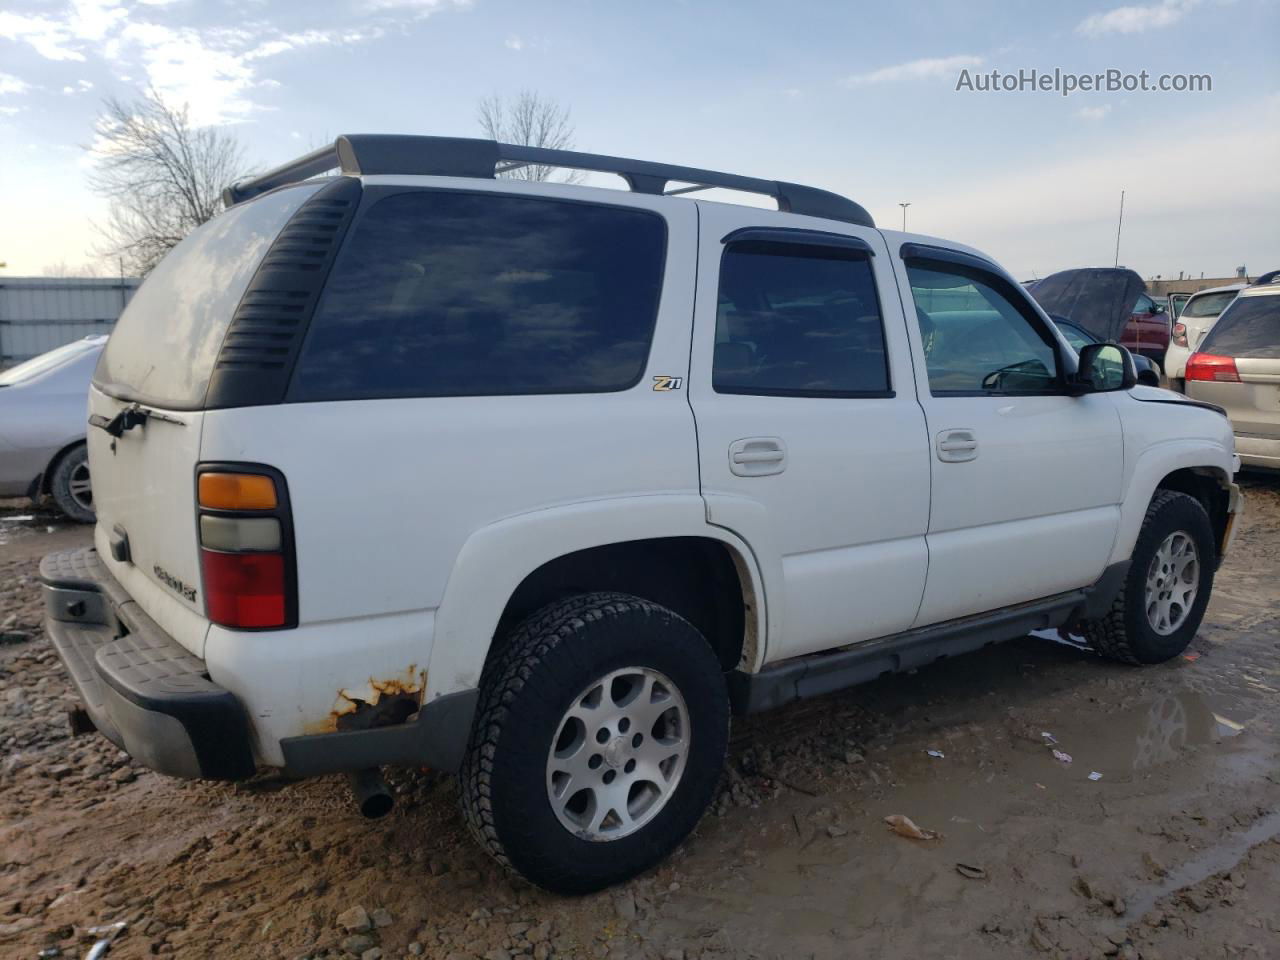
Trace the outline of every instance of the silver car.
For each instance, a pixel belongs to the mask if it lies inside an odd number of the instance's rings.
[[[1186,364],[1186,394],[1193,399],[1208,401],[1224,408],[1232,422],[1237,452],[1243,465],[1280,470],[1280,270],[1262,276],[1255,284],[1242,290],[1219,318]]]
[[[89,523],[95,518],[85,443],[88,386],[107,336],[93,336],[67,344],[0,373],[0,497],[52,497],[63,513],[77,521]]]

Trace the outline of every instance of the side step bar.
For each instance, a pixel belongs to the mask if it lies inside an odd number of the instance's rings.
[[[734,712],[742,714],[772,709],[800,699],[817,696],[876,679],[883,675],[913,669],[943,658],[970,652],[988,645],[1018,638],[1034,630],[1054,628],[1080,619],[1092,619],[1106,610],[1123,583],[1129,566],[1127,562],[1111,566],[1094,586],[983,614],[916,629],[847,647],[779,662],[753,674],[735,670],[728,675],[729,693]]]

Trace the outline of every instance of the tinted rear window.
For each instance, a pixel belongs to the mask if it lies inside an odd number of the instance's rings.
[[[1219,315],[1237,296],[1237,290],[1197,296],[1188,301],[1182,312],[1184,316],[1191,318],[1202,317],[1211,317]]]
[[[192,232],[167,255],[146,278],[119,319],[96,370],[93,381],[118,396],[178,408],[199,408],[203,403],[212,369],[234,312],[261,259],[284,224],[323,183],[309,183],[277,191],[232,208]]]
[[[342,400],[400,396],[464,396],[617,391],[635,385],[644,371],[660,298],[666,237],[665,221],[656,214],[631,208],[487,193],[420,191],[392,195],[376,202],[355,225],[336,264],[311,325],[288,397],[296,401]]]
[[[1223,313],[1199,347],[1200,352],[1240,358],[1280,358],[1280,294],[1239,298]]]

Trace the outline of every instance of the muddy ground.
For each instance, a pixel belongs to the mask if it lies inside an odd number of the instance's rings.
[[[502,874],[472,846],[456,808],[456,787],[449,778],[403,771],[392,778],[401,802],[385,821],[361,821],[340,778],[288,784],[267,776],[242,785],[182,782],[147,773],[97,735],[70,736],[63,713],[74,694],[41,629],[35,564],[44,552],[89,541],[88,532],[19,505],[0,512],[0,957],[84,956],[91,925],[128,921],[109,956],[264,957],[642,957],[1103,957],[1145,958],[1280,957],[1280,479],[1246,478],[1247,515],[1190,654],[1153,669],[1125,668],[1035,636],[734,724],[731,758],[715,809],[668,863],[620,889],[576,900],[546,895]],[[941,838],[913,841],[891,833],[882,819],[902,813]],[[1047,732],[1071,762],[1055,759]]]

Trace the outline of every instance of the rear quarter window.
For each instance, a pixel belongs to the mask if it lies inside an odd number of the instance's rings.
[[[431,190],[395,194],[376,201],[354,224],[314,316],[289,392],[290,401],[348,400],[387,397],[503,395],[619,391],[635,385],[644,373],[661,293],[666,241],[666,221],[655,213],[627,207],[479,192]]]
[[[201,408],[215,362],[238,303],[263,256],[285,223],[323,183],[313,182],[279,190],[231,208],[195,230],[179,244],[149,274],[120,317],[95,372],[94,383],[115,396],[181,409]]]
[[[1280,358],[1280,294],[1238,298],[1220,317],[1199,347],[1200,352],[1240,358]]]
[[[1183,310],[1181,315],[1189,318],[1212,317],[1219,315],[1237,296],[1237,291],[1230,291],[1196,296],[1189,300]]]

